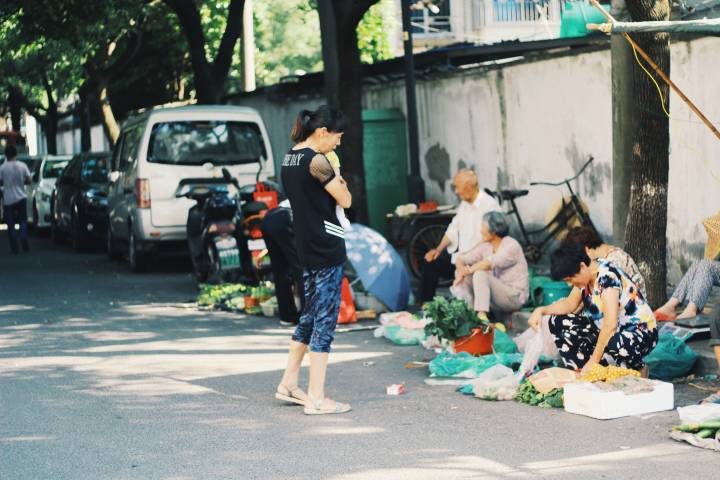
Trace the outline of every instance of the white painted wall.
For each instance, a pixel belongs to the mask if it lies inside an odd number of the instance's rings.
[[[440,80],[418,83],[418,95],[421,163],[429,197],[446,202],[454,201],[450,177],[457,171],[460,160],[478,172],[483,188],[526,188],[533,180],[558,181],[573,175],[591,154],[596,158],[594,165],[576,185],[591,209],[593,219],[602,233],[610,234],[612,227],[612,141],[609,52],[596,53],[522,64],[481,72],[475,71]],[[517,201],[524,220],[536,224],[542,222],[550,206],[561,199],[563,189],[537,186],[531,189],[531,194]],[[373,88],[366,93],[366,108],[405,108],[403,84],[399,83],[391,87]],[[433,145],[439,145],[449,153],[451,168],[443,184],[430,179],[426,156]]]
[[[613,220],[612,195],[612,127],[610,54],[607,50],[507,65],[492,69],[477,69],[417,83],[421,165],[429,197],[445,202],[454,202],[450,179],[461,160],[478,171],[483,186],[491,188],[527,188],[532,180],[557,181],[573,175],[589,155],[594,155],[595,163],[574,186],[590,208],[591,215],[601,233],[611,237]],[[720,209],[720,142],[690,112],[674,94],[671,98],[671,142],[668,228],[670,281],[677,281],[692,260],[700,258],[706,238],[701,220]],[[720,38],[709,38],[688,42],[673,42],[671,77],[710,118],[720,123],[720,106],[710,79],[719,77],[720,68],[716,52],[720,51]],[[268,101],[263,94],[241,99],[239,103],[258,109],[266,122],[277,161],[290,145],[289,132],[296,113],[303,108],[313,108],[324,101],[317,95],[297,101]],[[518,204],[525,221],[537,225],[543,223],[547,212],[561,197],[562,189],[532,186],[530,195],[519,200]],[[364,89],[364,108],[405,108],[404,83],[400,81]],[[450,168],[442,182],[430,178],[426,157],[431,148],[436,145],[443,148],[449,156]]]
[[[706,236],[702,220],[720,211],[720,141],[691,111],[677,95],[670,94],[671,140],[668,223],[669,273],[671,279],[677,280],[692,261],[702,257]],[[720,47],[720,38],[705,38],[690,42],[673,44],[671,60],[671,78],[716,126],[720,129],[720,107],[715,79],[720,75],[720,63],[717,58]]]

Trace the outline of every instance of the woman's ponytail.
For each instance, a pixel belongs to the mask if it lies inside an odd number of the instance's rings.
[[[344,114],[339,110],[329,106],[325,105],[318,107],[317,111],[301,110],[296,119],[291,132],[291,138],[296,144],[304,141],[313,134],[316,129],[321,128],[327,128],[329,132],[340,133],[344,132],[347,127],[347,120]]]
[[[312,133],[309,127],[310,120],[312,116],[312,112],[308,110],[301,110],[296,119],[291,132],[291,138],[295,143],[299,143],[307,139]]]

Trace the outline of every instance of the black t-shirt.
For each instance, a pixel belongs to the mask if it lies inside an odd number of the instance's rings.
[[[335,211],[336,201],[325,189],[326,185],[335,178],[336,174],[326,157],[308,148],[288,151],[283,160],[281,170],[281,179],[292,208],[297,250],[300,262],[304,268],[315,269],[340,265],[345,262],[346,254],[343,227],[339,225]]]

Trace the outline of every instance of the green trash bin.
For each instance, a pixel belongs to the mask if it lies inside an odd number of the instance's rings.
[[[408,167],[406,137],[405,117],[401,111],[396,109],[379,109],[377,110],[364,110],[362,114],[364,133],[364,164],[369,222],[369,226],[385,236],[388,234],[386,214],[393,212],[397,206],[408,202],[407,185]]]

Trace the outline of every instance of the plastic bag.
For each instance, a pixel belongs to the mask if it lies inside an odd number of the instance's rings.
[[[715,420],[720,420],[720,404],[706,403],[705,404],[693,405],[685,407],[679,407],[677,410],[681,420],[682,424],[699,424]]]
[[[543,339],[543,345],[541,355],[550,359],[558,358],[559,354],[552,334],[549,329],[549,322],[550,316],[543,316],[541,320],[541,327],[540,331],[535,331],[534,329],[530,328],[515,338],[514,340],[520,352],[526,352],[528,342],[540,334]]]
[[[395,344],[404,346],[419,345],[425,340],[426,336],[424,329],[410,329],[397,326],[390,325],[386,326],[382,326],[376,329],[374,335],[378,338],[383,336]]]
[[[493,349],[495,353],[515,353],[518,351],[518,347],[508,334],[496,328],[494,332]]]
[[[658,343],[654,350],[644,359],[649,369],[651,379],[670,380],[688,375],[692,369],[699,355],[686,345],[684,340],[677,337],[670,333],[662,332],[659,337]]]
[[[419,319],[408,312],[403,311],[401,312],[394,312],[382,313],[379,318],[380,324],[384,326],[398,326],[411,329],[423,329],[431,321],[425,318]]]
[[[509,367],[515,364],[519,364],[522,360],[522,354],[493,354],[476,357],[465,352],[456,353],[452,353],[448,351],[443,351],[434,359],[429,363],[429,369],[432,377],[446,377],[467,378],[472,379],[477,378],[488,369],[499,364]]]
[[[512,369],[503,365],[495,365],[481,374],[477,379],[471,382],[475,396],[485,400],[513,400],[515,396],[519,382],[520,377],[515,374]]]
[[[528,381],[531,382],[537,391],[543,394],[548,394],[553,390],[562,388],[567,384],[578,380],[578,374],[572,370],[556,367],[545,369],[529,377]]]

